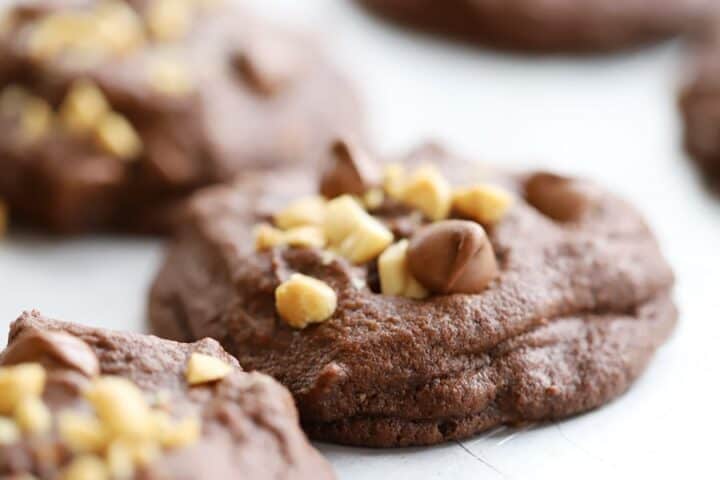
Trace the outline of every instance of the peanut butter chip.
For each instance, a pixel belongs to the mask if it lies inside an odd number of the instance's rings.
[[[229,374],[232,370],[232,366],[220,359],[208,355],[197,353],[193,353],[188,362],[186,373],[186,379],[190,385],[196,385],[220,380]]]
[[[330,201],[327,205],[325,223],[325,231],[328,243],[332,249],[355,264],[362,264],[375,258],[387,248],[393,241],[393,235],[387,227],[366,212],[355,199],[346,194]]]
[[[321,177],[320,186],[320,191],[326,198],[333,198],[345,194],[361,196],[374,185],[379,183],[379,169],[369,154],[354,141],[346,139],[342,139],[334,142],[330,147],[329,158]]]
[[[63,366],[72,368],[89,377],[93,377],[99,374],[99,365],[97,357],[91,348],[82,340],[72,335],[62,332],[55,332],[35,330],[25,332],[11,343],[0,357],[0,365],[9,365],[30,362],[38,362],[50,367],[54,366],[58,363]]]
[[[417,231],[410,241],[407,254],[408,266],[411,273],[423,286],[436,293],[478,293],[484,290],[491,281],[498,276],[498,267],[492,247],[483,228],[475,222],[458,220],[448,220],[429,225]]]
[[[511,194],[503,189],[495,186],[487,185],[477,185],[479,186],[464,187],[456,189],[453,193],[453,201],[452,206],[453,210],[463,217],[473,220],[487,226],[492,225],[500,221],[508,211],[513,202],[513,198]]]
[[[335,291],[326,283],[311,277],[296,273],[275,289],[276,308],[279,314],[287,324],[294,328],[302,329],[313,323],[323,322],[332,316],[337,306],[337,297]]]
[[[380,279],[381,290],[384,295],[404,296],[408,298],[421,299],[428,296],[428,292],[411,274],[407,265],[407,257],[408,241],[404,239],[386,249],[378,259],[378,267]]]
[[[591,195],[580,181],[565,177],[548,173],[538,173],[529,178],[525,186],[525,192],[527,201],[543,214],[555,220],[562,222],[568,222],[578,220],[588,211],[591,205]]]

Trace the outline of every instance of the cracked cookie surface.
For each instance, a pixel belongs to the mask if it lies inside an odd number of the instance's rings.
[[[357,264],[317,247],[296,248],[283,245],[257,252],[251,227],[266,220],[296,197],[316,192],[316,180],[305,172],[290,171],[244,179],[239,185],[212,188],[193,198],[183,231],[170,250],[151,292],[149,311],[151,326],[158,335],[184,340],[209,336],[217,339],[249,369],[257,369],[280,380],[294,394],[305,430],[314,438],[341,443],[381,447],[430,444],[467,437],[498,424],[562,418],[600,406],[626,391],[673,329],[677,314],[671,298],[673,276],[644,220],[630,205],[590,182],[543,173],[512,175],[477,166],[435,148],[423,148],[407,157],[404,164],[436,164],[455,187],[487,179],[511,192],[516,200],[499,221],[485,228],[496,258],[498,274],[477,293],[426,294],[415,297],[381,294],[376,261]],[[327,320],[300,330],[290,327],[276,311],[274,290],[295,272],[321,280],[337,294],[337,307]],[[411,238],[429,220],[396,205],[376,205],[371,211],[397,238]]]

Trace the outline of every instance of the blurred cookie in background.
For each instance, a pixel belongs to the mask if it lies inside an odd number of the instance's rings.
[[[656,41],[678,34],[703,15],[710,3],[706,0],[455,0],[440,2],[429,0],[357,0],[371,10],[399,23],[477,43],[512,49],[542,52],[602,52],[628,48]]]
[[[227,181],[252,169],[314,161],[316,150],[339,131],[359,131],[361,113],[351,88],[309,39],[265,23],[234,3],[206,0],[90,1],[46,0],[10,3],[0,21],[0,194],[16,219],[63,233],[102,229],[167,232],[183,198],[200,186]]]
[[[679,103],[684,123],[684,137],[685,147],[711,187],[720,190],[720,15],[716,21],[709,22],[705,29],[692,40],[687,62],[687,78],[680,94]]]

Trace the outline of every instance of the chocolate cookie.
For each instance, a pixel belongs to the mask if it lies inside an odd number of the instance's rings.
[[[8,202],[16,218],[64,232],[111,228],[166,231],[180,200],[198,187],[226,181],[251,169],[312,162],[319,147],[326,144],[339,131],[358,131],[362,116],[348,85],[308,39],[260,21],[233,2],[192,0],[78,1],[11,2],[0,22],[0,171],[0,196]]]
[[[557,1],[535,0],[449,0],[441,2],[430,0],[357,0],[368,8],[397,22],[474,42],[507,48],[532,51],[555,52],[610,51],[641,45],[680,33],[702,16],[710,3],[706,0],[569,0]]]
[[[688,81],[681,92],[679,102],[684,122],[684,139],[686,148],[712,187],[720,188],[720,108],[718,104],[720,97],[720,19],[694,38],[688,63],[689,69]]]
[[[408,157],[404,165],[390,164],[381,174],[362,150],[348,143],[336,143],[319,189],[333,199],[315,196],[315,180],[304,171],[287,171],[244,178],[235,185],[210,188],[192,199],[184,229],[172,247],[151,291],[149,314],[154,332],[174,339],[216,338],[248,368],[270,374],[286,385],[295,397],[305,430],[315,439],[378,447],[431,444],[466,437],[499,424],[562,418],[600,406],[626,391],[673,329],[677,314],[671,298],[673,275],[643,219],[631,206],[590,182],[544,173],[513,175],[474,166],[436,148],[422,148]]]
[[[11,327],[9,345],[0,356],[0,477],[74,480],[81,479],[233,479],[240,478],[333,479],[334,475],[329,466],[307,441],[298,425],[297,414],[288,391],[266,375],[245,372],[215,341],[207,339],[191,344],[181,344],[145,335],[114,332],[46,319],[35,311],[22,315]]]

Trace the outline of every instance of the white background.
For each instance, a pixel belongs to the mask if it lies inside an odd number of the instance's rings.
[[[701,187],[681,148],[679,119],[674,102],[680,78],[682,46],[672,43],[626,55],[584,59],[528,57],[488,52],[410,34],[374,20],[344,0],[255,0],[258,9],[280,21],[313,29],[340,65],[348,70],[366,101],[374,139],[388,152],[400,152],[425,138],[435,138],[476,159],[516,167],[545,167],[591,177],[629,198],[648,216],[678,276],[676,295],[682,318],[673,339],[660,351],[647,372],[627,394],[602,409],[567,421],[521,430],[501,429],[461,442],[419,449],[371,450],[321,445],[342,478],[454,478],[458,479],[533,478],[679,478],[718,478],[717,456],[720,326],[720,203]],[[63,240],[16,232],[0,245],[0,331],[24,309],[36,307],[52,317],[119,329],[143,331],[146,289],[162,256],[162,244],[157,240],[103,237]]]

